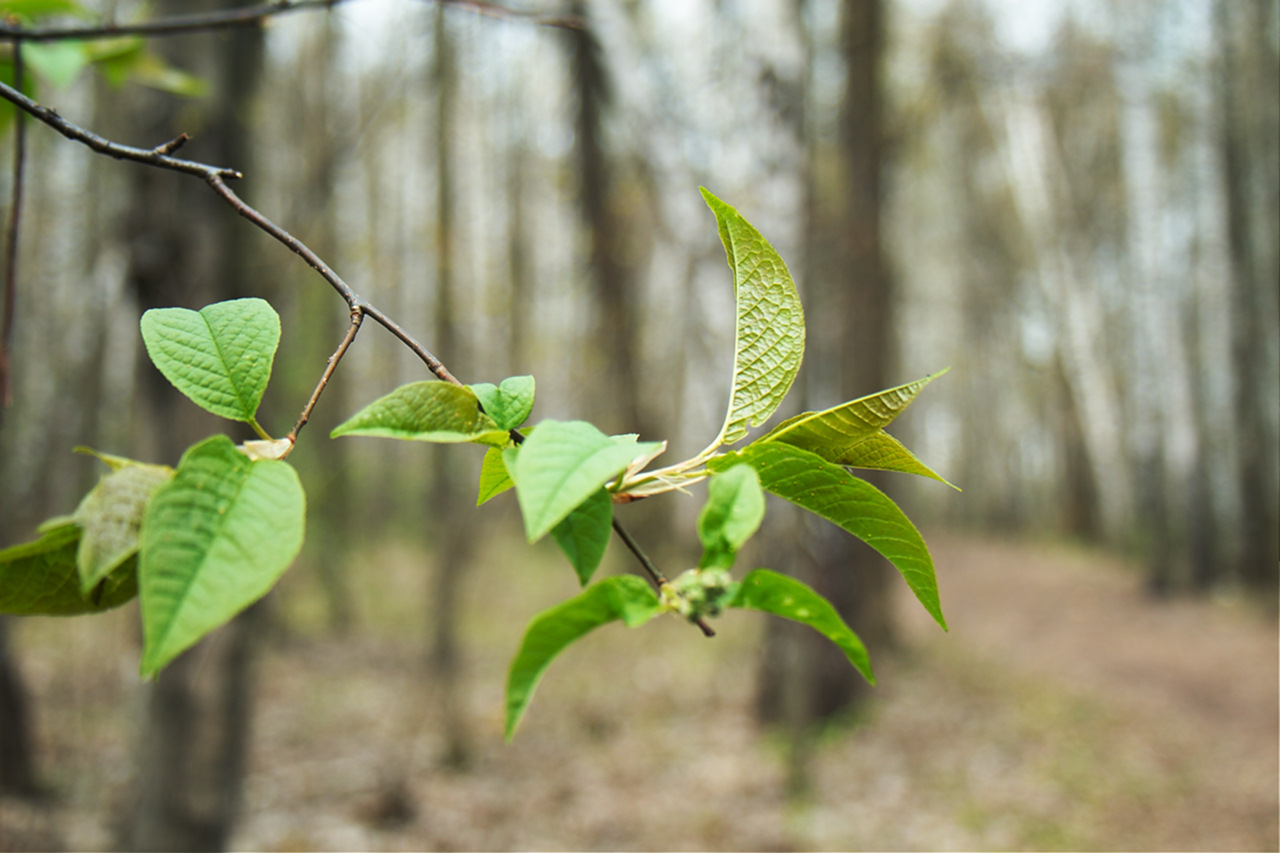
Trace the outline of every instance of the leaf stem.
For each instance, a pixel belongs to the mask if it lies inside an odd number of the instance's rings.
[[[248,422],[255,432],[262,440],[269,441],[275,441],[264,429],[259,423],[255,417],[251,417]]]

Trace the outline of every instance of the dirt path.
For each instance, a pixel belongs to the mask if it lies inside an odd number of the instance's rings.
[[[425,579],[421,554],[367,554],[355,635],[342,641],[321,631],[322,597],[307,566],[296,567],[275,603],[290,638],[263,650],[245,816],[233,842],[240,849],[1054,850],[1275,850],[1279,846],[1277,628],[1245,608],[1190,601],[1156,603],[1145,597],[1133,568],[1095,552],[930,533],[951,633],[943,634],[902,587],[903,654],[877,657],[878,697],[866,715],[823,736],[812,760],[812,795],[803,801],[787,798],[785,741],[759,732],[750,715],[756,645],[765,616],[733,612],[710,643],[673,618],[635,631],[613,626],[594,633],[552,665],[513,744],[501,739],[502,687],[508,661],[528,617],[575,588],[561,564],[525,563],[511,574],[511,551],[498,542],[468,579],[463,627],[468,677],[469,763],[447,770],[438,697],[423,673]],[[43,773],[57,798],[40,806],[0,800],[0,849],[106,849],[126,791],[139,707],[135,611],[88,619],[20,622],[15,637],[35,699]]]
[[[955,641],[1068,687],[1098,692],[1151,718],[1152,725],[1168,724],[1173,718],[1211,733],[1225,745],[1230,741],[1239,753],[1271,756],[1273,768],[1280,757],[1280,644],[1276,626],[1244,607],[1193,600],[1157,601],[1145,593],[1134,567],[1094,551],[1005,543],[953,535],[932,536],[932,547],[941,572],[941,592]],[[924,640],[931,624],[907,597],[901,597],[901,619],[913,638]]]

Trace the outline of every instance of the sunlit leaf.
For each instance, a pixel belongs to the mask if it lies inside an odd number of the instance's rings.
[[[737,465],[713,476],[709,483],[707,500],[697,522],[697,528],[704,550],[699,566],[705,568],[713,566],[726,567],[732,565],[734,555],[760,526],[765,512],[765,499],[756,472],[748,465]]]
[[[849,447],[839,456],[828,461],[847,467],[892,471],[915,474],[941,482],[959,491],[959,488],[942,477],[926,465],[898,440],[882,430],[878,430],[867,438]]]
[[[612,501],[608,491],[601,488],[573,510],[550,531],[553,537],[573,566],[582,586],[586,586],[600,563],[607,548],[612,530]]]
[[[198,311],[181,308],[151,309],[144,313],[140,326],[148,355],[159,370],[172,384],[199,406],[221,417],[252,423],[268,382],[280,334],[279,317],[266,301],[254,297],[214,303]]]
[[[541,613],[530,622],[508,675],[506,694],[506,739],[511,739],[541,677],[553,659],[570,644],[596,628],[619,619],[630,628],[646,622],[660,611],[659,600],[650,587],[638,576],[624,575],[608,578],[588,588],[579,595]]]
[[[634,437],[609,437],[587,422],[578,421],[548,421],[540,423],[521,446],[504,449],[504,459],[508,472],[514,480],[529,542],[537,541],[608,481],[626,469],[634,460],[659,448],[660,442],[637,442]]]
[[[331,432],[333,438],[346,435],[380,437],[440,443],[477,442],[500,447],[510,441],[510,435],[481,410],[477,396],[470,388],[435,380],[417,382],[402,386],[371,403]]]
[[[737,442],[746,435],[748,427],[761,425],[773,414],[788,392],[800,366],[804,348],[805,327],[802,307],[793,281],[782,259],[763,236],[734,209],[703,188],[702,195],[717,218],[719,232],[734,279],[736,305],[735,344],[732,390],[726,420],[713,447]]]
[[[129,601],[137,594],[136,557],[130,557],[86,595],[81,593],[76,556],[82,532],[78,524],[64,519],[61,523],[45,526],[39,539],[0,551],[0,613],[20,615],[75,615],[98,612],[117,607]]]
[[[808,625],[832,641],[844,652],[851,663],[872,685],[875,681],[867,651],[860,639],[847,625],[829,602],[807,585],[793,578],[764,569],[758,569],[749,573],[741,582],[728,607],[745,608],[766,612]]]
[[[756,470],[764,489],[828,520],[865,542],[889,560],[901,574],[922,605],[945,630],[946,624],[941,610],[934,567],[928,549],[916,528],[892,500],[866,481],[808,451],[777,441],[757,441],[736,452],[710,460],[707,466],[716,472],[744,462]]]
[[[171,481],[156,491],[149,504],[143,526],[139,578],[144,633],[143,676],[150,675],[269,591],[297,554],[303,541],[305,500],[297,475],[288,462],[269,460],[251,462],[228,438],[219,434],[188,449]]]
[[[485,412],[501,429],[508,430],[519,428],[530,415],[534,402],[535,382],[533,377],[525,375],[506,378],[497,386],[487,383],[474,384],[469,386],[480,400]]]
[[[779,441],[813,452],[827,461],[846,466],[898,471],[924,476],[952,485],[930,469],[899,442],[883,431],[910,403],[929,382],[947,371],[943,370],[914,382],[880,392],[819,412],[806,412],[792,417],[777,426],[758,441]]]

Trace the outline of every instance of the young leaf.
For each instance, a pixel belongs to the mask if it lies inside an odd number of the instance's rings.
[[[867,651],[860,639],[846,624],[835,609],[827,600],[805,584],[793,578],[764,569],[757,569],[746,576],[738,587],[736,596],[729,602],[728,607],[753,609],[773,614],[805,624],[827,637],[843,651],[856,669],[874,686],[875,681]]]
[[[581,586],[585,587],[601,561],[606,550],[612,531],[612,501],[609,492],[602,488],[573,510],[552,529],[551,533],[577,573]]]
[[[945,630],[946,623],[941,610],[934,567],[928,549],[916,528],[893,501],[872,485],[808,451],[776,441],[752,443],[740,451],[710,460],[707,466],[715,471],[724,470],[738,463],[746,463],[756,470],[764,489],[828,520],[870,545],[895,566],[924,607]]]
[[[143,527],[139,569],[139,581],[144,633],[143,676],[152,675],[195,642],[268,592],[296,556],[303,541],[305,498],[296,473],[287,462],[271,460],[252,462],[225,436],[217,435],[196,444],[185,453],[172,480],[155,492],[148,507]]]
[[[637,442],[634,437],[608,437],[591,424],[581,421],[542,421],[519,448],[506,448],[503,456],[508,472],[516,485],[517,496],[530,543],[540,539],[609,480],[626,469],[632,461],[660,447],[661,442]]]
[[[831,461],[842,453],[844,449],[863,440],[889,424],[907,407],[927,384],[948,371],[942,370],[916,381],[860,398],[820,412],[807,412],[791,417],[768,432],[760,441],[781,441],[811,451]]]
[[[196,311],[180,308],[151,309],[144,313],[141,322],[141,331],[149,357],[164,376],[177,388],[199,406],[224,418],[252,423],[269,379],[280,332],[279,317],[266,301],[254,297],[214,303]]]
[[[72,0],[0,0],[0,16],[18,18],[25,22],[29,22],[42,18],[57,16],[70,16],[88,19],[93,17],[87,9]]]
[[[510,478],[503,460],[503,451],[497,447],[488,447],[482,461],[478,489],[477,506],[481,505],[500,494],[514,487],[514,483]]]
[[[748,426],[761,425],[772,415],[788,392],[800,366],[804,348],[805,328],[802,307],[793,281],[782,259],[762,235],[735,210],[702,188],[704,199],[717,218],[719,232],[734,279],[736,304],[735,345],[732,391],[726,420],[712,448],[737,442],[746,435]]]
[[[727,568],[732,565],[734,555],[759,527],[765,512],[765,500],[756,471],[747,465],[737,465],[711,477],[707,501],[697,521],[698,534],[705,550],[698,568],[719,567]]]
[[[86,596],[81,594],[76,555],[82,532],[78,524],[64,520],[61,524],[45,525],[39,539],[0,551],[0,613],[20,615],[73,615],[98,612],[120,606],[137,595],[136,557],[129,557]]]
[[[81,591],[86,595],[103,579],[136,553],[139,547],[139,534],[147,504],[156,489],[171,479],[174,472],[168,466],[133,463],[124,466],[104,476],[80,503],[73,517],[83,531],[77,554]]]
[[[759,440],[783,442],[815,453],[827,461],[844,466],[900,471],[928,477],[952,485],[930,469],[895,439],[883,432],[883,428],[893,421],[929,382],[947,371],[943,370],[911,383],[851,401],[821,412],[808,412],[797,415],[778,425]]]
[[[894,471],[914,474],[932,479],[945,484],[958,491],[960,488],[951,483],[931,469],[895,438],[882,430],[878,430],[870,436],[846,449],[840,456],[827,460],[842,466],[868,469]]]
[[[469,386],[477,396],[486,413],[503,430],[517,429],[530,415],[534,401],[535,382],[533,377],[525,375],[506,378],[497,386],[487,383],[474,384]]]
[[[371,436],[441,443],[477,442],[501,447],[510,441],[509,434],[481,410],[476,394],[469,388],[440,381],[421,381],[402,386],[371,403],[331,432],[331,438],[347,435]]]
[[[543,673],[554,658],[571,643],[598,627],[620,619],[629,627],[637,627],[650,619],[661,610],[657,596],[641,578],[631,575],[623,575],[608,578],[588,588],[579,595],[541,613],[531,621],[509,672],[506,693],[506,715],[505,738],[510,741]]]

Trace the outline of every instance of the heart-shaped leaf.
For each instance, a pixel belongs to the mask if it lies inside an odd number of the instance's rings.
[[[268,592],[296,556],[303,542],[305,498],[295,470],[286,462],[274,460],[251,461],[225,436],[217,435],[187,449],[172,480],[157,490],[150,502],[144,522],[139,567],[139,582],[144,633],[143,676],[151,675],[204,636]]]
[[[515,429],[521,426],[531,413],[534,401],[535,382],[532,376],[525,375],[506,378],[497,386],[487,383],[474,384],[469,386],[477,396],[487,415],[503,430]]]
[[[795,285],[782,259],[764,237],[734,209],[703,188],[703,198],[716,216],[719,232],[734,279],[736,307],[734,364],[731,397],[724,425],[712,448],[737,442],[746,435],[748,426],[760,426],[774,413],[787,394],[799,369],[804,351],[805,331],[803,311]]]
[[[580,421],[542,421],[520,447],[511,447],[503,451],[506,468],[515,484],[529,542],[540,539],[609,480],[624,471],[632,461],[661,447],[661,442],[637,442],[633,436],[607,436],[591,424]]]
[[[631,574],[608,578],[588,588],[577,596],[539,614],[530,623],[509,672],[506,693],[506,740],[511,739],[542,675],[553,659],[570,644],[596,628],[620,619],[629,627],[637,627],[655,616],[661,610],[658,597],[642,579]]]
[[[481,410],[478,397],[470,388],[440,381],[421,381],[402,386],[371,403],[330,433],[333,438],[346,435],[371,436],[441,443],[477,442],[500,447],[510,442],[509,434]]]
[[[266,301],[254,297],[214,303],[198,311],[181,308],[151,309],[144,313],[140,326],[148,355],[159,370],[176,388],[204,409],[225,418],[252,423],[271,374],[273,360],[280,336],[280,318]]]

